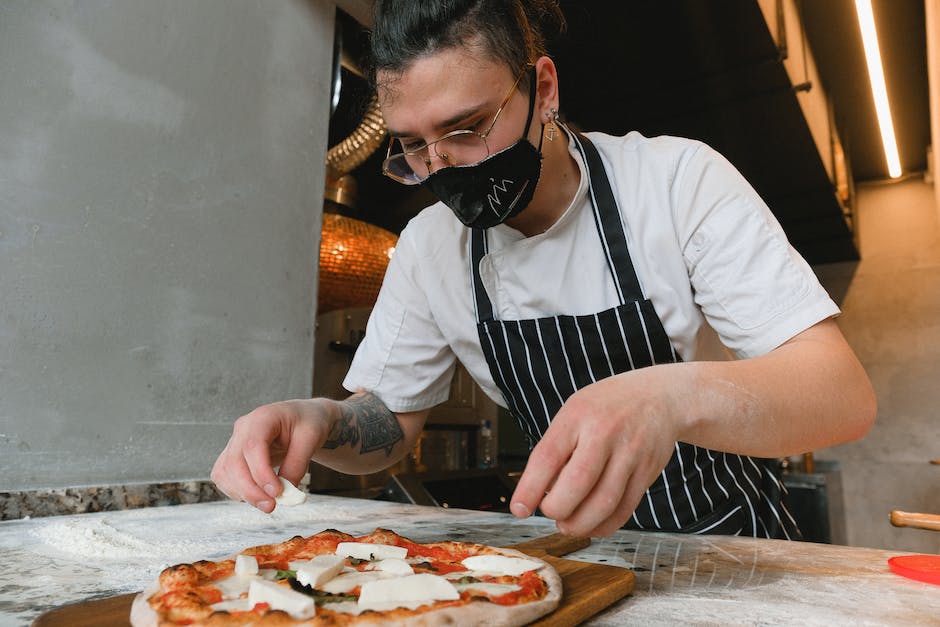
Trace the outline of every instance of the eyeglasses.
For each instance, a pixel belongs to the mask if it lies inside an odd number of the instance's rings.
[[[389,144],[388,153],[382,165],[383,174],[405,185],[421,184],[430,174],[432,157],[436,157],[448,166],[463,165],[474,165],[487,158],[490,154],[487,139],[502,111],[509,103],[523,77],[532,66],[527,66],[517,78],[509,92],[497,110],[489,127],[483,132],[465,129],[451,131],[431,142],[405,146],[400,139],[392,138]],[[395,152],[396,143],[400,152]]]

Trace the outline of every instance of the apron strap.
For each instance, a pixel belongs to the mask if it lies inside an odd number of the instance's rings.
[[[628,249],[625,234],[625,228],[602,161],[597,149],[587,137],[579,133],[573,133],[572,136],[585,161],[590,183],[590,190],[596,223],[610,271],[615,280],[621,303],[645,300]]]
[[[488,249],[486,233],[484,229],[471,228],[470,249],[470,268],[473,287],[474,305],[478,322],[487,322],[493,320],[493,307],[480,276],[479,266]]]

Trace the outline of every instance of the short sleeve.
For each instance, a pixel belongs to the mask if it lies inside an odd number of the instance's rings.
[[[429,408],[447,400],[456,359],[433,317],[422,283],[421,267],[412,236],[413,229],[406,228],[402,233],[390,262],[375,306],[369,318],[364,339],[358,348],[343,384],[348,391],[368,390],[377,396],[394,412],[416,411]]]
[[[741,358],[765,354],[816,323],[840,312],[803,258],[789,243],[784,232],[768,207],[738,171],[722,156],[703,144],[698,144],[678,164],[672,192],[673,211],[684,259],[689,273],[695,300],[709,323],[725,344]]]

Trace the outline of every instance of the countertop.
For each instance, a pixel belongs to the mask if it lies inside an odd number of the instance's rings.
[[[281,541],[295,535],[309,535],[330,527],[360,535],[379,527],[389,528],[418,541],[435,541],[443,537],[497,545],[512,544],[555,532],[553,521],[537,517],[519,521],[506,514],[406,505],[368,500],[311,495],[305,504],[291,508],[281,507],[268,516],[244,504],[227,501],[0,522],[0,626],[26,625],[43,611],[74,601],[107,597],[140,589],[169,564],[228,555],[248,546]],[[886,560],[899,552],[816,544],[718,536],[697,536],[621,531],[566,558],[632,568],[636,576],[635,592],[588,622],[599,626],[699,624],[822,625],[940,624],[940,586],[905,579],[890,572]]]

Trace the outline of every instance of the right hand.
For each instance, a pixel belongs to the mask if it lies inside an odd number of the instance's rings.
[[[260,407],[235,421],[232,436],[213,466],[211,477],[220,490],[232,499],[244,501],[269,514],[275,507],[274,499],[283,489],[272,467],[279,466],[279,475],[295,484],[303,478],[312,456],[323,445],[332,425],[328,402],[323,399],[306,399],[278,402]]]

